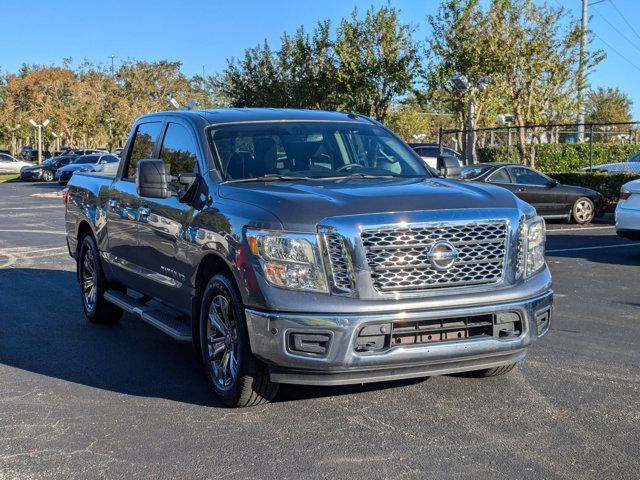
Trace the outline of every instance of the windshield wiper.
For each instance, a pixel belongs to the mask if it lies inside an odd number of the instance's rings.
[[[275,174],[268,174],[264,176],[252,178],[234,179],[226,181],[225,183],[235,183],[258,182],[263,182],[286,181],[293,181],[302,180],[304,181],[313,179],[311,177],[303,176],[290,176]]]
[[[400,177],[395,175],[381,174],[377,174],[355,173],[346,175],[342,175],[323,177],[314,177],[322,180],[329,180],[350,179],[367,179],[390,178],[398,178]]]

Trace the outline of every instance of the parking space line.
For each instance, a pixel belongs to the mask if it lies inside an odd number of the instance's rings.
[[[610,229],[615,228],[615,225],[607,225],[609,226],[605,226],[583,227],[564,228],[547,229],[547,233],[556,232],[576,231],[591,230]]]
[[[36,230],[16,229],[0,229],[0,232],[17,233],[32,233],[49,234],[62,235],[66,235],[66,231],[46,230]]]
[[[563,249],[559,249],[547,250],[546,253],[555,253],[575,251],[593,250],[602,249],[612,248],[633,247],[640,247],[640,242],[636,242],[634,243],[618,244],[598,246],[586,247],[569,248]]]

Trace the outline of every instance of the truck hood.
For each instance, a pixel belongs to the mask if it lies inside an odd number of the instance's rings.
[[[303,231],[314,230],[316,225],[326,218],[331,217],[361,214],[473,208],[518,208],[518,200],[512,193],[505,189],[488,185],[471,184],[437,178],[415,179],[395,179],[359,179],[294,182],[283,181],[266,183],[255,182],[235,184],[231,183],[221,184],[219,193],[221,197],[253,205],[266,210],[279,218],[286,230]]]

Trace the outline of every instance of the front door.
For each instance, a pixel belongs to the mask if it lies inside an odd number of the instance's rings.
[[[187,259],[187,250],[189,246],[185,240],[185,236],[194,215],[194,209],[190,204],[181,202],[179,196],[182,188],[176,179],[168,185],[173,194],[168,198],[140,198],[140,207],[138,262],[147,271],[154,272],[157,285],[157,293],[163,292],[162,298],[172,299],[173,306],[180,309],[187,308],[190,275],[194,268]],[[182,123],[178,120],[172,119],[165,124],[164,133],[159,151],[159,158],[164,161],[166,171],[176,178],[179,174],[192,173],[198,171],[197,165],[200,154],[192,127],[187,123]],[[181,291],[180,295],[174,294]]]
[[[544,216],[561,215],[569,212],[564,212],[564,195],[559,188],[557,190],[549,178],[536,171],[526,167],[520,166],[510,166],[508,169],[516,189],[515,193],[518,197],[534,206],[539,214]]]

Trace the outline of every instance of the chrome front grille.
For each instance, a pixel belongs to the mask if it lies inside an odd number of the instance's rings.
[[[329,233],[324,236],[329,261],[331,268],[332,283],[334,288],[341,292],[349,292],[353,289],[351,268],[349,261],[349,257],[344,244],[344,239],[340,234],[334,233]]]
[[[362,231],[361,236],[373,284],[379,292],[418,291],[422,290],[498,283],[502,280],[506,256],[507,236],[507,225],[505,221],[493,221],[458,224],[424,224],[382,229],[366,229]],[[457,257],[451,266],[445,269],[435,268],[429,255],[430,249],[438,241],[447,242],[457,250]]]

